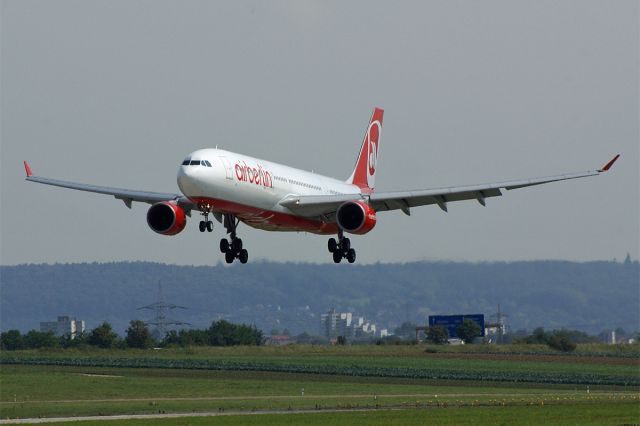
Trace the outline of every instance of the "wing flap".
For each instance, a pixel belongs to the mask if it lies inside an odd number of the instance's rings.
[[[442,210],[447,211],[447,203],[474,199],[484,206],[486,198],[503,195],[501,189],[510,190],[554,182],[597,175],[605,170],[596,170],[584,172],[519,180],[468,186],[439,188],[401,192],[392,192],[372,193],[369,198],[370,205],[377,211],[400,209],[404,211],[403,206],[414,207],[433,204],[437,204]]]
[[[311,196],[289,195],[279,202],[280,205],[287,208],[296,214],[307,217],[312,217],[333,214],[341,204],[347,201],[360,200],[366,200],[366,197],[358,193],[348,194]]]
[[[377,211],[384,211],[400,209],[407,213],[406,209],[413,207],[436,204],[445,212],[447,208],[447,203],[452,202],[477,199],[483,205],[485,198],[503,195],[499,188],[489,188],[485,186],[477,186],[479,187],[442,188],[401,192],[377,193],[371,194],[369,198],[370,205]]]

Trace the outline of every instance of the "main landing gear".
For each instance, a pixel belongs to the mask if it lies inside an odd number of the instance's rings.
[[[236,258],[240,260],[241,263],[245,264],[248,260],[248,251],[243,248],[242,240],[236,236],[236,228],[240,221],[230,214],[224,214],[224,225],[227,231],[231,235],[229,240],[223,238],[220,241],[220,251],[225,254],[225,259],[226,263],[231,264]]]
[[[350,247],[350,242],[349,238],[344,237],[343,233],[341,230],[338,235],[338,241],[334,238],[330,238],[328,241],[328,249],[333,255],[333,259],[335,263],[340,263],[343,258],[346,258],[349,263],[354,263],[356,259],[356,253],[354,249]]]

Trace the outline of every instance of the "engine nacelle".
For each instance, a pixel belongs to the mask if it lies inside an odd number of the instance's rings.
[[[147,222],[150,228],[157,233],[164,235],[175,235],[182,231],[186,225],[186,216],[184,210],[177,204],[169,202],[160,202],[151,206],[147,213]]]
[[[367,233],[373,229],[376,223],[376,213],[369,205],[361,201],[350,201],[344,203],[337,209],[336,216],[337,223],[342,230],[354,234],[363,234]]]

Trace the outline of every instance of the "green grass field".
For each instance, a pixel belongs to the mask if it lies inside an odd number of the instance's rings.
[[[80,366],[22,365],[2,364],[0,368],[0,418],[21,418],[126,414],[250,412],[254,410],[379,409],[372,412],[364,412],[236,416],[180,419],[179,424],[242,423],[283,424],[303,422],[311,424],[420,424],[428,420],[439,424],[480,423],[549,423],[640,423],[640,395],[638,387],[483,381],[479,380],[445,380],[253,371],[227,371],[172,368],[115,368]],[[546,373],[638,378],[640,374],[638,358],[626,356],[570,356],[466,352],[427,353],[424,346],[381,347],[377,346],[337,347],[294,346],[279,348],[207,348],[152,351],[32,351],[20,353],[1,353],[0,357],[17,356],[24,359],[49,358],[108,358],[245,361],[279,364],[329,365],[361,365],[369,367],[428,369],[436,371],[508,371],[525,374],[542,370]],[[175,420],[153,420],[154,424],[177,424]]]
[[[154,425],[282,425],[295,425],[304,424],[308,426],[321,425],[422,425],[427,424],[450,425],[470,424],[509,425],[557,425],[578,424],[582,425],[631,424],[637,423],[640,416],[640,410],[637,404],[626,402],[617,402],[608,404],[576,404],[533,406],[510,406],[413,409],[381,410],[357,412],[288,414],[236,415],[220,417],[182,417],[170,419],[157,419],[152,421]],[[63,425],[75,425],[80,426],[112,424],[125,425],[140,425],[142,420],[120,420],[116,421],[89,421],[57,423]],[[150,420],[144,420],[145,424]]]

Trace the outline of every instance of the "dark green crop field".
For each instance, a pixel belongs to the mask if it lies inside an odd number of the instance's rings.
[[[156,368],[231,371],[254,371],[368,377],[506,382],[547,383],[552,384],[597,385],[640,386],[639,363],[638,358],[627,352],[620,353],[586,352],[568,355],[544,352],[525,352],[503,353],[448,351],[433,348],[425,349],[424,345],[408,346],[358,346],[336,347],[292,345],[283,347],[245,347],[223,348],[172,349],[149,351],[124,350],[116,351],[87,350],[83,351],[62,350],[10,352],[2,353],[0,360],[3,364],[48,365],[88,367]]]

